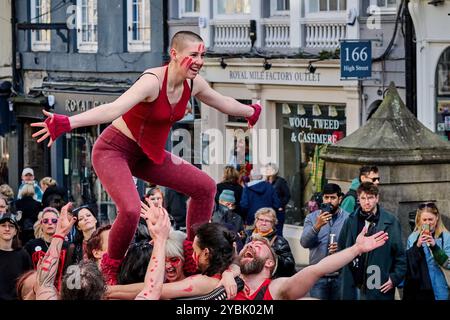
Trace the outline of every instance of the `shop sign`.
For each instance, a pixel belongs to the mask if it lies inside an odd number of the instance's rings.
[[[341,79],[345,80],[366,79],[371,77],[372,69],[371,44],[371,41],[365,41],[343,40],[341,43],[341,55],[340,59],[341,63]]]
[[[341,118],[344,111],[338,112],[335,106],[323,106],[315,105],[311,107],[300,106],[305,114],[304,116],[288,116],[287,121],[289,126],[292,130],[290,140],[294,143],[328,144],[333,144],[344,137],[345,133],[345,118]],[[327,108],[332,116],[327,117],[323,115],[327,110]],[[306,114],[307,112],[311,111],[312,115]]]

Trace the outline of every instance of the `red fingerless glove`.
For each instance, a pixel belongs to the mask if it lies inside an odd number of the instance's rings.
[[[183,270],[185,274],[185,275],[189,276],[197,273],[197,267],[193,258],[193,246],[192,248],[193,241],[185,240],[183,242],[183,249],[185,261],[184,260]]]
[[[254,126],[258,120],[262,109],[261,105],[257,103],[254,104],[248,105],[254,109],[254,112],[252,116],[246,118],[247,122],[248,120],[249,125]]]
[[[53,117],[48,117],[45,121],[46,124],[52,140],[55,141],[58,137],[64,133],[72,131],[71,130],[71,128],[69,119],[66,115],[53,114]]]

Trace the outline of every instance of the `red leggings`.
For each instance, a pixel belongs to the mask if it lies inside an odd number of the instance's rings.
[[[113,126],[111,125],[104,130],[95,143],[93,150],[92,160],[95,171],[102,184],[117,206],[118,214],[110,232],[108,247],[108,256],[113,259],[122,259],[132,240],[140,218],[140,198],[133,180],[131,176],[176,190],[191,197],[188,207],[186,221],[188,239],[193,240],[194,236],[193,227],[209,221],[212,214],[216,189],[215,181],[205,173],[189,163],[166,151],[165,161],[161,164],[155,164],[146,156],[136,142],[130,139]]]

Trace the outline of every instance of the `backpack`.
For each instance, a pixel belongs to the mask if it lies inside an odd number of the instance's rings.
[[[360,206],[360,205],[356,190],[352,189],[349,189],[349,190],[344,196],[341,202],[341,204],[343,203],[346,198],[351,196],[351,197],[355,198],[355,206],[354,210]]]

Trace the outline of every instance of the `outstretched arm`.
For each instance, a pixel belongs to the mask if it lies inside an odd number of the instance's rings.
[[[67,211],[72,205],[70,202],[62,208],[60,217],[57,224],[55,235],[54,235],[49,248],[46,253],[46,254],[39,264],[37,271],[37,281],[36,300],[58,300],[57,291],[54,285],[56,274],[58,269],[59,259],[64,239],[70,231],[76,220],[75,216],[69,218]]]
[[[368,228],[364,228],[357,238],[355,244],[351,247],[322,259],[319,263],[306,267],[290,278],[279,278],[273,281],[270,286],[270,291],[274,299],[287,299],[292,300],[301,298],[308,292],[318,279],[325,275],[336,271],[351,262],[354,258],[363,253],[371,251],[385,244],[388,238],[387,233],[381,231],[369,237],[365,237]]]
[[[156,223],[154,224],[150,222],[148,224],[149,231],[152,236],[153,242],[153,249],[146,273],[145,277],[143,290],[137,295],[136,300],[158,300],[161,295],[164,280],[165,264],[165,246],[171,227],[167,212],[160,210]]]
[[[226,114],[236,116],[240,116],[248,118],[252,117],[256,111],[254,108],[248,105],[244,105],[233,98],[223,95],[211,88],[204,78],[199,75],[195,79],[194,90],[196,98],[197,97],[203,102],[208,105]],[[254,123],[249,123],[253,126],[259,116],[259,111]]]
[[[48,145],[49,147],[57,137],[61,134],[75,128],[94,125],[111,122],[129,110],[138,103],[148,99],[151,101],[157,98],[159,91],[159,80],[154,75],[146,74],[141,77],[134,85],[113,102],[105,104],[68,118],[65,116],[53,114],[44,110],[42,111],[47,118],[45,122],[32,123],[31,127],[38,127],[43,128],[31,136],[37,139],[38,143],[50,137],[50,141]]]

